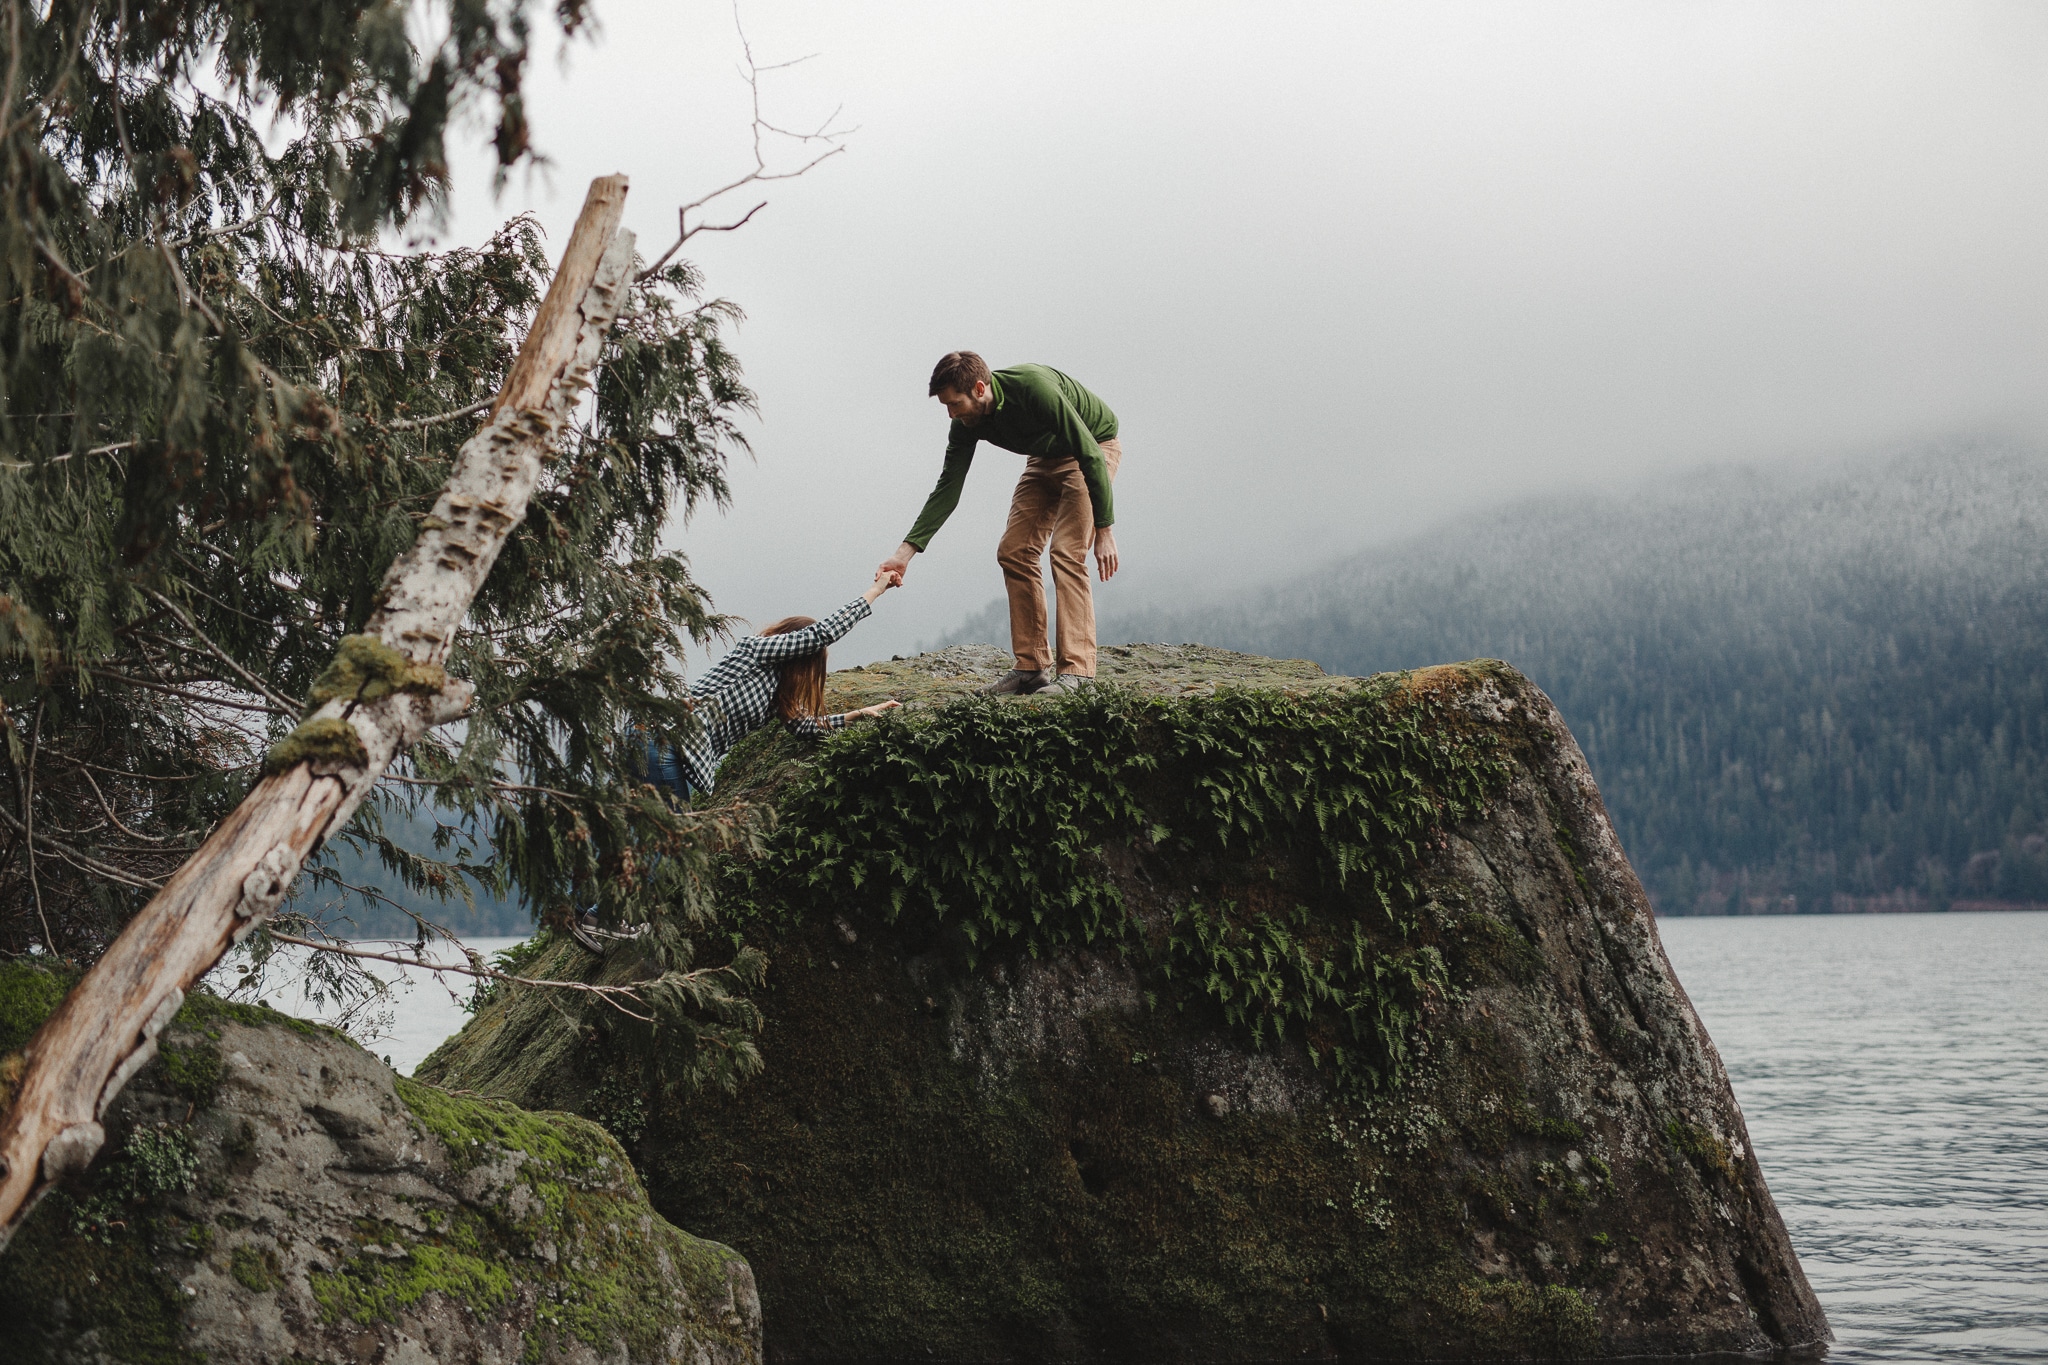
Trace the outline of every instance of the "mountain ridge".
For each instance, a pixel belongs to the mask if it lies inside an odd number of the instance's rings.
[[[1182,608],[1102,606],[1102,640],[1194,640],[1361,674],[1479,656],[1506,658],[1551,694],[1585,750],[1636,865],[1662,914],[2048,906],[2048,737],[2041,722],[2048,687],[2048,462],[2037,452],[1974,444],[1861,463],[1712,471],[1618,494],[1531,499],[1448,521],[1405,541],[1346,557],[1230,601]],[[965,623],[953,640],[1002,634],[1000,606]]]

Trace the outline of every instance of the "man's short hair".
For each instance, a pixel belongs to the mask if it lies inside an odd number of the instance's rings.
[[[970,395],[976,382],[992,383],[991,371],[982,357],[971,351],[953,351],[939,361],[932,374],[928,391],[928,396],[936,396],[944,389],[964,395]]]

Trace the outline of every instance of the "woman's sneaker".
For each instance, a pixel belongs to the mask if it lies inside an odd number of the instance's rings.
[[[570,924],[570,934],[584,949],[601,955],[606,949],[595,912],[587,909],[575,917]]]
[[[604,954],[610,944],[639,940],[648,932],[648,925],[640,924],[621,929],[608,929],[601,927],[594,910],[586,910],[571,921],[570,934],[581,946],[594,953]]]

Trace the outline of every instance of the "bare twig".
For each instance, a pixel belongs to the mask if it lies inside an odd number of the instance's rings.
[[[90,770],[90,766],[70,759],[66,756],[92,789],[96,799],[112,825],[130,838],[142,843],[159,844],[177,842],[192,834],[202,832],[198,830],[176,832],[160,836],[150,836],[134,830],[121,820]]]
[[[173,248],[182,248],[193,245],[198,242],[243,231],[271,218],[275,211],[275,194],[261,210],[244,219],[235,222],[195,229],[184,237],[170,240],[165,244]]]
[[[299,708],[292,701],[278,693],[261,679],[243,667],[201,630],[194,619],[172,600],[151,588],[143,587],[144,594],[157,602],[172,614],[210,652],[253,689],[270,700],[288,715]]]
[[[388,430],[412,430],[457,420],[482,413],[491,407],[495,399],[489,398],[460,409],[424,417],[394,420],[380,424]]]
[[[123,167],[128,176],[131,186],[139,190],[139,182],[135,174],[135,155],[127,132],[123,113],[122,64],[128,4],[126,0],[119,0],[111,73],[112,114],[124,159]]]
[[[752,140],[754,163],[752,170],[725,185],[678,208],[678,239],[635,277],[636,283],[649,279],[666,266],[687,241],[700,232],[730,232],[742,226],[767,205],[764,199],[735,221],[721,224],[690,223],[689,213],[703,209],[716,200],[747,185],[799,178],[826,160],[846,150],[845,139],[853,130],[832,128],[841,111],[837,109],[812,132],[785,129],[764,119],[761,109],[760,77],[764,73],[786,69],[810,60],[810,55],[764,66],[756,63],[740,20],[738,2],[734,0],[734,22],[740,38],[745,64],[742,74],[750,89],[752,116]],[[827,148],[793,169],[771,172],[764,135],[785,138],[803,148],[825,143]]]
[[[42,931],[45,950],[53,954],[58,950],[51,936],[41,894],[35,855],[34,814],[34,781],[36,758],[39,746],[40,725],[46,702],[39,699],[31,734],[28,762],[23,784],[24,850],[37,912]]]
[[[130,440],[97,447],[81,452],[84,457],[113,453],[132,448],[140,444],[138,441]],[[23,461],[0,460],[0,468],[19,470],[27,470],[37,466],[32,462]],[[74,452],[67,452],[60,455],[53,456],[43,463],[52,465],[66,462],[73,458]]]
[[[288,719],[298,717],[299,708],[288,706],[281,708],[275,705],[241,702],[222,697],[211,697],[156,680],[137,677],[107,668],[95,667],[88,670],[95,676],[155,691],[205,706],[218,706],[233,710],[273,715]]]

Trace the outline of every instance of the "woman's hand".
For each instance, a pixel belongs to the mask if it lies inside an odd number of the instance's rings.
[[[895,700],[888,700],[848,713],[856,717],[875,717],[891,710],[900,708],[901,703]]]
[[[894,586],[900,585],[902,578],[902,571],[885,565],[878,569],[873,582],[863,595],[870,606],[884,593]]]

